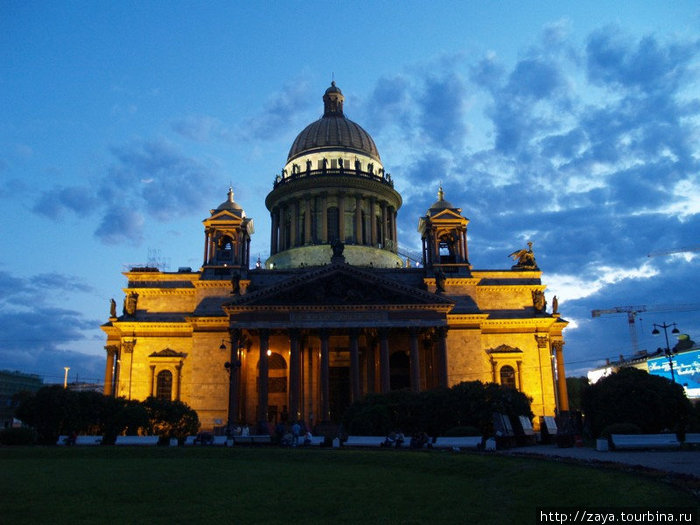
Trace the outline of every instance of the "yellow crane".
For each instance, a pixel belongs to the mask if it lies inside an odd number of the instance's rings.
[[[633,349],[635,353],[639,351],[637,333],[635,323],[637,314],[644,312],[686,311],[693,311],[700,310],[700,304],[682,304],[678,305],[656,305],[618,306],[606,309],[595,309],[591,312],[593,319],[604,315],[627,314],[629,331]]]

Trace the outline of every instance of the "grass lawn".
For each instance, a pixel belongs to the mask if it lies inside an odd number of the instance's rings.
[[[305,449],[189,447],[183,448],[52,447],[11,448],[0,448],[0,523],[287,523],[473,523],[534,523],[537,506],[674,506],[697,507],[699,501],[690,494],[650,478],[622,472],[533,459],[432,451],[426,452]]]

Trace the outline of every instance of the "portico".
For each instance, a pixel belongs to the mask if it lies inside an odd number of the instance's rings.
[[[337,421],[348,404],[370,392],[385,392],[405,385],[416,391],[446,385],[447,350],[446,337],[447,315],[453,304],[436,294],[414,289],[397,291],[395,282],[387,282],[363,270],[341,263],[324,267],[309,275],[294,277],[269,290],[238,297],[223,307],[230,319],[231,341],[245,341],[245,357],[241,362],[240,413],[232,415],[238,420],[250,420],[253,413],[258,421],[272,420],[285,406],[290,417],[323,421]],[[284,367],[286,382],[273,379],[269,365],[272,357]]]

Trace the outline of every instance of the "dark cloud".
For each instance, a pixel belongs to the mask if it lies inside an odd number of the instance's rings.
[[[636,88],[646,92],[661,90],[675,91],[688,74],[691,60],[698,52],[700,41],[661,43],[653,36],[646,36],[635,42],[630,38],[621,36],[621,30],[613,25],[593,32],[590,36],[586,46],[587,69],[588,77],[592,82],[613,88],[621,87]]]
[[[33,208],[35,213],[54,219],[62,217],[68,211],[82,217],[97,213],[99,220],[95,235],[102,241],[108,244],[129,243],[138,244],[143,237],[142,229],[147,217],[160,221],[167,221],[183,215],[198,213],[207,208],[210,198],[214,191],[214,177],[212,168],[184,155],[172,145],[164,141],[142,141],[119,147],[112,148],[113,162],[107,169],[105,175],[97,180],[93,186],[55,187],[41,194]]]
[[[422,136],[432,143],[433,147],[444,149],[459,150],[463,145],[467,133],[466,116],[466,88],[459,76],[452,74],[439,78],[433,76],[426,79],[424,89],[417,102],[420,113],[419,124]]]
[[[474,84],[490,91],[496,89],[500,86],[505,75],[505,68],[496,60],[495,56],[491,55],[481,59],[475,64],[470,67],[470,79]]]
[[[223,141],[227,142],[233,139],[231,130],[222,122],[217,118],[205,115],[199,115],[197,116],[190,116],[176,121],[172,123],[171,127],[173,131],[182,136],[191,140],[204,143],[212,141]]]
[[[95,289],[78,277],[56,273],[48,273],[27,277],[17,277],[5,271],[0,271],[0,304],[24,308],[34,305],[43,305],[56,293],[72,292],[89,293]]]
[[[320,101],[314,97],[319,93],[312,91],[307,81],[299,80],[285,85],[268,100],[261,113],[245,120],[236,135],[242,140],[271,140],[290,132],[297,116],[305,113],[309,107],[319,107]]]
[[[89,341],[94,336],[89,333],[94,332],[101,322],[96,319],[88,319],[82,312],[54,306],[55,302],[65,299],[66,294],[93,292],[92,288],[77,277],[55,273],[40,274],[27,277],[18,277],[6,272],[0,272],[0,362],[3,368],[35,373],[45,376],[61,375],[64,366],[70,366],[74,373],[78,373],[84,378],[99,380],[103,372],[98,373],[104,359],[67,349],[81,342]],[[95,347],[100,349],[101,343],[96,342]]]
[[[78,186],[68,187],[57,186],[51,190],[42,192],[40,197],[33,208],[34,212],[52,219],[57,219],[63,216],[67,212],[72,212],[81,217],[87,216],[93,212],[97,206],[98,202],[92,189],[85,187]]]
[[[107,209],[104,213],[100,223],[94,235],[106,244],[113,244],[130,243],[138,245],[142,241],[144,219],[141,214],[129,208],[115,205]]]
[[[563,83],[560,72],[554,64],[546,62],[540,59],[527,59],[519,62],[510,75],[506,88],[506,92],[511,95],[525,98],[531,100],[539,100],[551,96],[560,88]]]
[[[412,112],[411,89],[410,82],[406,75],[396,75],[389,77],[381,77],[377,82],[366,103],[365,113],[374,130],[378,133],[387,126],[394,126],[398,129],[405,130],[411,127]]]

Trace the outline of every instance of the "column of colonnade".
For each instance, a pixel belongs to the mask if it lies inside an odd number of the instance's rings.
[[[287,390],[289,413],[294,419],[305,412],[307,417],[316,412],[316,421],[328,421],[330,417],[330,344],[331,330],[321,328],[312,335],[318,338],[320,347],[317,352],[309,346],[303,348],[301,332],[297,329],[289,329],[287,333],[289,340],[289,377]],[[348,336],[350,360],[350,401],[361,399],[364,374],[366,391],[373,392],[377,371],[379,376],[379,392],[385,393],[390,391],[390,329],[381,327],[378,331],[378,341],[368,343],[364,362],[365,368],[363,373],[359,342],[362,329],[352,327],[342,334]],[[270,330],[261,328],[253,333],[258,339],[258,379],[257,422],[267,421],[269,365],[268,357]],[[412,391],[417,392],[421,391],[421,379],[422,375],[419,346],[420,331],[415,328],[400,328],[407,331],[409,338],[410,381]],[[447,387],[447,355],[446,328],[436,328],[435,361],[439,386]],[[229,396],[230,418],[238,418],[239,404],[234,398],[238,381],[232,381]],[[375,353],[378,349],[379,370],[374,369]],[[232,340],[238,341],[238,336],[232,333]]]
[[[273,255],[291,248],[313,244],[317,235],[321,244],[329,243],[328,232],[329,195],[324,192],[316,196],[307,196],[300,200],[294,200],[275,206],[271,212],[271,238],[270,253]],[[385,200],[378,201],[374,196],[366,197],[359,194],[341,192],[337,194],[338,228],[342,236],[346,230],[347,212],[355,214],[351,219],[353,244],[380,247],[395,251],[397,236],[397,210]],[[363,211],[366,207],[370,211],[363,219]],[[377,228],[377,218],[380,219],[380,229]],[[205,258],[210,249],[205,246]],[[312,220],[313,215],[317,215],[317,221]],[[364,235],[362,226],[366,227]]]

